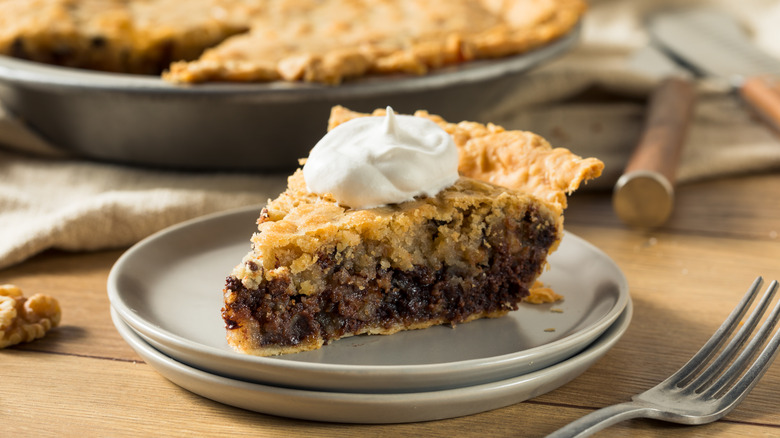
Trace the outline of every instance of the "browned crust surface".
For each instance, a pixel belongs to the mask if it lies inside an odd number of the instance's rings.
[[[423,74],[432,69],[472,60],[501,57],[524,52],[545,44],[570,31],[580,19],[586,7],[581,0],[187,0],[0,0],[0,53],[46,63],[118,72],[158,74],[165,69],[164,78],[177,84],[213,81],[258,82],[281,80],[338,84],[345,79],[371,74],[405,73]]]
[[[97,0],[0,0],[0,54],[57,65],[105,71],[142,74],[160,74],[174,60],[194,60],[207,48],[218,44],[230,36],[249,30],[245,18],[233,11],[242,2],[236,0]]]
[[[601,175],[605,164],[596,158],[583,158],[564,148],[555,148],[541,136],[527,131],[507,130],[500,126],[466,121],[458,123],[449,123],[442,118],[422,110],[414,112],[415,116],[427,118],[435,122],[452,136],[459,150],[459,174],[532,194],[537,197],[565,208],[567,204],[566,195],[572,193],[582,184]],[[355,112],[338,105],[332,109],[327,130],[357,117],[380,116],[385,115],[385,109],[377,109],[370,114]]]
[[[423,74],[429,70],[470,60],[501,57],[524,52],[546,44],[571,30],[585,11],[585,3],[580,0],[522,0],[502,1],[480,0],[367,0],[359,1],[337,0],[318,2],[303,0],[274,1],[253,19],[251,32],[231,38],[206,53],[197,61],[174,63],[164,77],[175,82],[231,81],[265,81],[278,79],[336,84],[348,78],[372,74],[402,73]],[[299,12],[304,4],[308,12],[304,18]]]

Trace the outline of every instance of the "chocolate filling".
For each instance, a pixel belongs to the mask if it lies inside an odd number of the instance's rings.
[[[318,254],[318,262],[327,279],[327,286],[317,294],[308,296],[288,294],[289,280],[279,279],[262,283],[258,289],[249,290],[236,278],[228,276],[226,289],[236,293],[237,299],[223,309],[223,317],[229,330],[240,329],[243,320],[256,320],[260,328],[259,338],[252,341],[258,346],[276,345],[291,346],[321,338],[326,342],[351,334],[364,332],[369,328],[390,328],[400,324],[407,325],[430,320],[443,320],[452,324],[463,323],[470,315],[517,309],[522,298],[528,295],[528,287],[541,270],[549,248],[554,243],[556,230],[553,224],[539,221],[539,217],[532,208],[521,221],[506,219],[502,232],[483,237],[489,244],[489,261],[468,275],[448,266],[436,268],[417,266],[410,270],[376,268],[376,276],[358,287],[353,274],[328,254]],[[511,245],[512,241],[522,245]]]

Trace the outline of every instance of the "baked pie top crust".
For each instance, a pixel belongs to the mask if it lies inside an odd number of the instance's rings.
[[[404,73],[423,74],[432,69],[471,60],[501,57],[524,52],[545,44],[569,32],[580,19],[585,9],[584,0],[187,0],[0,0],[0,53],[39,61],[84,68],[135,73],[148,73],[164,69],[163,78],[176,83],[215,81],[301,81],[337,84],[348,78],[372,74]]]
[[[604,163],[596,158],[583,158],[564,148],[553,148],[546,139],[530,131],[508,130],[500,126],[467,121],[451,123],[436,115],[432,115],[422,109],[413,114],[432,120],[452,136],[459,151],[459,170],[460,175],[529,193],[540,199],[557,206],[562,210],[567,206],[567,194],[571,194],[583,183],[600,176],[604,167]],[[386,109],[377,109],[370,114],[355,112],[341,106],[332,107],[327,130],[357,117],[385,115]]]
[[[566,206],[566,196],[588,180],[600,176],[604,164],[596,158],[582,158],[564,148],[554,148],[540,136],[526,131],[508,131],[497,125],[472,122],[450,123],[425,111],[417,111],[414,115],[432,120],[450,134],[459,150],[459,172],[462,177],[455,185],[433,198],[425,197],[393,206],[362,210],[354,210],[340,206],[330,194],[320,195],[308,192],[300,168],[289,178],[287,190],[267,205],[258,221],[260,232],[253,237],[255,264],[252,270],[244,263],[237,266],[232,275],[246,282],[247,287],[256,287],[258,278],[264,276],[270,279],[279,271],[278,266],[289,265],[291,270],[300,273],[317,263],[315,254],[317,245],[332,238],[343,239],[342,245],[346,247],[354,243],[360,233],[392,223],[380,231],[394,233],[400,238],[409,238],[407,230],[403,230],[420,215],[431,214],[435,205],[442,204],[439,208],[453,209],[473,199],[476,194],[500,198],[504,187],[518,192],[513,199],[524,196],[527,202],[537,202],[545,216],[555,218],[556,227],[562,229],[563,211]],[[378,109],[370,114],[355,112],[340,106],[332,108],[328,129],[358,117],[385,115],[385,109]],[[419,263],[410,252],[394,259],[398,265],[407,268]],[[305,280],[313,284],[319,281],[316,275]],[[401,254],[402,244],[391,245]],[[419,258],[428,253],[417,249]],[[278,263],[279,258],[285,258],[288,263]]]
[[[233,37],[206,52],[196,61],[174,63],[164,77],[173,82],[288,80],[337,84],[346,78],[374,74],[401,73],[423,74],[432,69],[471,60],[507,56],[536,48],[568,32],[579,20],[586,7],[581,0],[368,0],[361,1],[339,0],[322,1],[308,0],[282,0],[269,2],[267,8],[252,19],[250,32]]]

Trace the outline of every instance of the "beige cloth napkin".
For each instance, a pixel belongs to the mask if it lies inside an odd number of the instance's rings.
[[[0,207],[0,268],[11,266],[49,248],[78,251],[125,247],[167,226],[211,212],[251,205],[259,206],[285,188],[285,175],[211,174],[148,170],[62,158],[55,148],[35,136],[9,114],[0,112]],[[600,157],[606,164],[605,175],[590,188],[609,188],[617,178],[639,136],[645,113],[644,100],[658,79],[637,72],[627,65],[631,54],[648,43],[642,27],[642,17],[653,8],[676,2],[603,0],[592,2],[584,24],[581,44],[566,56],[521,78],[485,118],[508,128],[536,131],[553,142],[583,155]],[[679,183],[732,174],[780,169],[780,141],[761,123],[755,119],[733,95],[716,86],[702,82],[698,107],[678,172]],[[729,10],[747,26],[757,44],[780,58],[780,30],[774,24],[780,21],[780,1],[753,0],[736,2],[704,2]],[[596,85],[616,97],[605,101],[586,101],[579,96]]]
[[[125,167],[68,160],[50,160],[23,156],[0,150],[0,254],[0,268],[12,265],[48,248],[76,251],[126,247],[160,229],[185,220],[212,212],[244,206],[257,205],[259,210],[266,201],[283,190],[286,184],[286,175],[255,176],[251,175],[207,174],[149,171]]]

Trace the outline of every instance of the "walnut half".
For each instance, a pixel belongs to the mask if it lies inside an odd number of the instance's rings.
[[[61,310],[58,301],[49,295],[41,294],[36,294],[28,298],[24,297],[21,289],[11,284],[0,285],[0,349],[23,342],[29,342],[42,337],[52,328],[59,324],[61,317]]]

